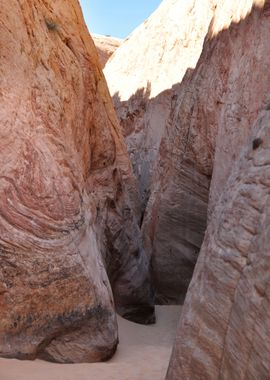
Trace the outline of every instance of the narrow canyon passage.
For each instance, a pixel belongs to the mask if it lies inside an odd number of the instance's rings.
[[[116,354],[110,361],[102,363],[61,365],[38,360],[34,361],[24,361],[5,359],[0,359],[0,380],[90,380],[94,379],[101,380],[164,380],[166,374],[181,308],[180,306],[158,306],[156,310],[157,320],[157,324],[147,326],[136,324],[128,321],[118,316],[119,334],[119,338],[120,342]]]

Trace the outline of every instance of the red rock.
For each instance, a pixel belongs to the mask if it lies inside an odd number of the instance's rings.
[[[138,224],[140,213],[136,186],[113,107],[93,43],[85,26],[78,2],[74,0],[68,2],[31,0],[21,1],[1,1],[0,9],[0,78],[1,82],[0,143],[0,356],[28,359],[39,357],[60,362],[88,362],[108,359],[115,351],[117,344],[117,327],[111,291],[104,265],[108,271],[117,308],[122,315],[146,323],[153,319],[147,260],[142,247]]]
[[[107,62],[112,55],[119,47],[122,43],[122,40],[114,37],[101,35],[93,34],[92,33],[92,37],[98,52],[99,57],[102,68],[104,68]]]

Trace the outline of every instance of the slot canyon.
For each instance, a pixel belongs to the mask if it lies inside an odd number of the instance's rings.
[[[89,32],[80,0],[0,0],[0,350],[0,380],[270,380],[270,214],[270,0],[163,0],[150,16],[125,39]]]

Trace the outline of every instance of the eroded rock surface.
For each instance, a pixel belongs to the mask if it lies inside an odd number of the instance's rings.
[[[185,73],[195,67],[201,52],[203,43],[213,12],[213,1],[205,0],[199,1],[181,0],[164,0],[158,9],[137,29],[123,43],[105,67],[105,74],[123,130],[135,173],[139,180],[140,191],[144,207],[149,197],[149,190],[161,139],[164,133],[165,125],[175,104],[175,90],[174,85],[180,83]]]
[[[168,373],[167,380],[227,379],[238,380],[268,379],[270,371],[270,313],[270,252],[269,248],[270,218],[270,120],[269,111],[264,111],[260,116],[239,162],[236,163],[219,202],[213,213],[187,296],[178,329],[178,333]]]
[[[217,2],[212,20],[205,40],[202,54],[194,71],[186,74],[182,83],[176,90],[175,104],[167,124],[160,148],[158,163],[144,220],[143,229],[148,251],[152,253],[152,263],[154,283],[157,291],[157,300],[162,303],[182,302],[189,284],[206,229],[210,181],[214,172],[211,188],[209,219],[216,203],[225,185],[233,163],[238,159],[239,153],[250,132],[250,127],[255,120],[262,105],[266,100],[270,85],[270,77],[268,68],[269,45],[268,40],[269,12],[269,3],[260,1],[244,0],[236,3],[228,0]]]
[[[0,276],[0,356],[27,359],[38,357],[60,362],[87,362],[105,360],[113,354],[117,345],[117,327],[111,290],[103,262],[109,273],[117,309],[125,316],[146,323],[154,319],[148,275],[148,262],[142,247],[138,224],[140,213],[137,193],[128,158],[94,45],[85,26],[78,2],[74,0],[68,2],[45,0],[8,1],[0,0],[0,79],[1,83],[0,102]]]
[[[112,55],[119,47],[122,43],[122,40],[120,39],[109,36],[100,35],[94,34],[92,34],[92,37],[98,52],[99,57],[102,68],[104,68],[104,67],[109,59]]]

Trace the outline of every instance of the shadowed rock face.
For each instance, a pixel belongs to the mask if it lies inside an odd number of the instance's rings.
[[[241,156],[240,161],[236,163],[219,202],[214,211],[206,235],[187,296],[180,322],[176,341],[168,373],[167,380],[225,379],[246,380],[257,379],[268,380],[270,371],[270,364],[269,360],[270,346],[269,336],[270,332],[270,257],[269,244],[270,222],[270,122],[269,111],[263,111],[260,116]]]
[[[166,380],[228,379],[237,380],[268,379],[270,368],[269,360],[270,342],[268,338],[270,333],[269,294],[270,269],[269,265],[270,175],[269,169],[270,159],[270,127],[269,102],[264,103],[270,88],[269,73],[266,67],[269,53],[268,34],[270,1],[254,3],[240,0],[234,13],[240,21],[226,27],[214,40],[217,53],[221,45],[225,49],[235,47],[234,53],[229,55],[230,67],[226,69],[227,82],[231,91],[225,92],[218,105],[222,110],[218,121],[219,129],[215,148],[214,173],[211,183],[211,195],[209,221],[204,241],[190,286],[187,294]],[[228,0],[219,5],[211,27],[212,34],[220,29],[226,10],[232,10],[233,6]],[[238,17],[244,14],[247,10],[245,17]],[[209,53],[212,61],[214,55]]]
[[[104,68],[107,62],[114,52],[118,49],[122,42],[122,40],[120,39],[109,36],[98,35],[96,34],[92,34],[92,37],[98,52],[99,58],[102,68]]]
[[[158,163],[143,224],[143,229],[147,250],[152,253],[152,265],[154,284],[157,291],[157,301],[161,303],[183,302],[204,236],[206,227],[210,183],[213,172],[210,195],[209,219],[219,196],[222,192],[234,161],[238,159],[239,153],[250,132],[250,127],[254,122],[270,88],[270,77],[268,68],[268,58],[270,53],[268,39],[269,15],[269,3],[265,4],[264,11],[259,8],[264,3],[244,0],[236,3],[228,0],[218,2],[205,40],[202,54],[194,71],[187,73],[180,86],[175,87],[176,95],[175,103],[164,133],[159,152]]]
[[[148,262],[142,247],[138,224],[140,217],[138,198],[134,181],[115,115],[93,43],[85,27],[78,2],[74,0],[68,2],[43,0],[8,1],[0,0],[0,79],[1,83],[0,102],[0,277],[0,355],[25,359],[39,357],[60,362],[87,362],[105,360],[114,353],[117,343],[117,328],[111,290],[104,266],[108,269],[117,308],[123,315],[145,323],[153,321],[153,310],[148,275]]]
[[[212,5],[215,1],[203,0],[194,2],[189,0],[164,0],[160,6],[151,17],[147,20],[126,39],[107,64],[104,71],[114,103],[123,131],[135,173],[139,181],[140,191],[144,208],[149,197],[151,181],[158,153],[161,139],[164,133],[166,122],[169,118],[171,110],[175,104],[175,90],[174,85],[181,81],[187,70],[195,67],[201,52],[203,43],[214,9]]]

